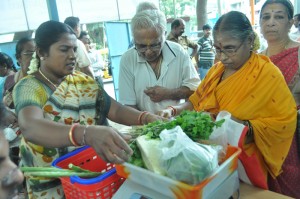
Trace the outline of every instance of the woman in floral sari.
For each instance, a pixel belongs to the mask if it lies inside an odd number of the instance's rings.
[[[239,164],[239,169],[240,179],[247,183],[266,189],[279,192],[296,198],[300,197],[298,180],[300,175],[299,166],[299,156],[296,156],[291,146],[297,144],[294,136],[296,128],[296,119],[297,115],[295,102],[286,83],[279,69],[265,56],[256,54],[252,52],[253,48],[254,34],[251,24],[245,15],[239,12],[233,11],[220,17],[213,29],[214,44],[218,58],[220,61],[211,68],[206,77],[201,83],[195,92],[186,103],[161,111],[160,115],[167,117],[178,114],[184,109],[209,112],[214,116],[224,109],[232,114],[232,119],[241,124],[248,126],[248,132],[234,132],[228,135],[229,142],[241,148],[242,152],[239,158],[242,164]],[[268,184],[269,180],[276,181],[282,189],[278,190]],[[286,168],[293,168],[295,172],[290,175],[284,175],[290,171]],[[288,161],[292,158],[297,161]],[[279,179],[278,176],[285,177]]]
[[[300,43],[290,39],[289,33],[294,21],[293,18],[294,11],[293,6],[289,0],[267,0],[263,5],[261,10],[260,17],[260,23],[261,31],[268,44],[268,48],[261,53],[269,57],[270,57],[271,61],[280,69],[288,85],[294,96],[298,109],[300,108],[300,74],[299,69],[300,47],[299,49]]]
[[[107,118],[115,122],[127,125],[141,125],[161,118],[146,112],[141,112],[122,105],[117,102],[107,95],[103,88],[96,83],[92,78],[80,72],[74,70],[76,62],[75,55],[77,48],[76,35],[70,27],[62,23],[54,21],[47,21],[39,26],[35,34],[36,50],[36,58],[31,61],[29,75],[18,82],[13,91],[13,97],[20,127],[23,135],[20,147],[22,161],[25,166],[32,167],[39,166],[46,167],[50,166],[53,160],[77,147],[90,144],[104,161],[114,163],[121,163],[127,160],[133,152],[126,142],[129,138],[119,133],[117,130],[107,126]],[[29,198],[47,199],[52,198],[58,199],[65,197],[62,188],[58,179],[44,180],[35,180],[28,178],[26,182]]]

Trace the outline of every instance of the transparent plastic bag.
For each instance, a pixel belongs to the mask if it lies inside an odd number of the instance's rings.
[[[220,111],[218,115],[217,116],[216,121],[221,121],[219,120],[225,119],[225,120],[221,127],[217,128],[215,128],[209,138],[209,144],[213,144],[220,145],[224,148],[223,149],[219,151],[219,156],[220,162],[223,160],[226,154],[228,144],[232,145],[233,146],[237,146],[238,140],[239,140],[239,136],[235,136],[241,133],[245,127],[244,125],[237,122],[231,119],[231,115],[232,114],[227,111]]]
[[[181,127],[178,126],[170,130],[165,130],[160,133],[161,142],[159,146],[161,150],[161,154],[160,163],[166,174],[171,178],[175,180],[181,181],[191,185],[194,185],[199,183],[207,177],[212,171],[218,167],[218,156],[217,151],[210,146],[197,143],[193,142],[182,130]]]

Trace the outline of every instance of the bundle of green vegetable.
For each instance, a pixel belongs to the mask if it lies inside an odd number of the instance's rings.
[[[70,176],[89,177],[94,177],[98,176],[102,174],[102,172],[94,172],[87,170],[81,168],[72,164],[70,164],[68,165],[69,169],[62,169],[54,167],[23,167],[19,168],[24,172],[24,176],[26,177],[41,178],[51,178],[66,177]]]
[[[203,112],[189,111],[183,111],[180,115],[176,116],[173,121],[157,121],[136,129],[132,134],[145,135],[150,139],[159,139],[159,134],[165,129],[169,130],[174,128],[179,125],[189,138],[190,137],[194,141],[204,140],[208,140],[212,132],[214,127],[220,127],[225,120],[216,121],[216,122],[212,120],[211,116],[207,113]],[[134,152],[129,161],[129,163],[133,164],[140,167],[145,167],[142,158],[141,154],[135,140],[130,144],[130,146]]]

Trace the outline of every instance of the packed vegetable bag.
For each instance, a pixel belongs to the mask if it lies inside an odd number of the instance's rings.
[[[130,143],[130,147],[132,148],[134,152],[129,162],[137,166],[145,168],[145,163],[149,162],[149,160],[144,159],[144,162],[142,159],[141,150],[146,153],[148,150],[151,157],[152,153],[155,157],[160,152],[156,150],[159,138],[159,134],[165,129],[169,130],[175,128],[176,126],[180,126],[184,132],[192,141],[201,143],[212,144],[214,145],[218,152],[220,161],[225,157],[227,145],[227,135],[225,134],[224,123],[225,119],[213,121],[209,113],[192,111],[183,111],[180,115],[175,117],[172,121],[157,121],[144,126],[139,128],[134,128],[130,134],[134,137],[138,137]],[[147,147],[149,144],[149,150]],[[148,167],[152,171],[154,170]],[[159,174],[162,171],[158,171]]]
[[[175,117],[173,121],[157,121],[138,128],[135,127],[131,134],[134,138],[130,144],[134,152],[129,162],[120,165],[116,165],[117,172],[120,176],[124,177],[133,182],[144,186],[169,198],[185,199],[188,198],[209,198],[219,186],[224,187],[223,182],[235,173],[236,174],[238,156],[241,150],[237,147],[227,146],[227,135],[224,123],[226,118],[221,118],[214,120],[209,113],[192,111],[183,111],[180,115]],[[238,182],[237,174],[233,181],[227,182],[229,186],[225,185],[227,190],[232,193],[236,191],[234,183]]]
[[[173,129],[169,130],[165,130],[160,133],[161,143],[160,141],[159,147],[162,152],[160,158],[159,158],[161,166],[167,175],[173,179],[193,185],[195,185],[199,183],[209,175],[212,171],[218,167],[218,154],[216,150],[209,145],[199,144],[192,141],[182,130],[180,126],[178,126]]]

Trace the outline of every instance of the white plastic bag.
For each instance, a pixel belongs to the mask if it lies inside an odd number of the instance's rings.
[[[4,129],[3,132],[5,136],[5,137],[9,143],[10,142],[13,141],[17,136],[16,131],[19,129],[17,128],[16,130],[11,128],[8,127]]]
[[[161,154],[160,163],[166,174],[172,179],[184,182],[188,184],[194,185],[199,183],[209,175],[212,171],[218,167],[218,156],[217,151],[212,148],[211,146],[200,144],[194,142],[182,131],[181,127],[178,126],[170,130],[165,130],[160,133],[161,142],[160,144]]]
[[[209,138],[209,143],[211,144],[215,144],[223,146],[223,150],[220,151],[219,155],[219,159],[223,159],[225,157],[227,149],[228,144],[232,145],[233,146],[238,146],[240,135],[245,127],[244,125],[237,122],[231,119],[231,113],[230,113],[226,111],[220,111],[218,115],[217,116],[216,121],[221,121],[219,120],[225,119],[225,120],[221,127],[215,128]]]

